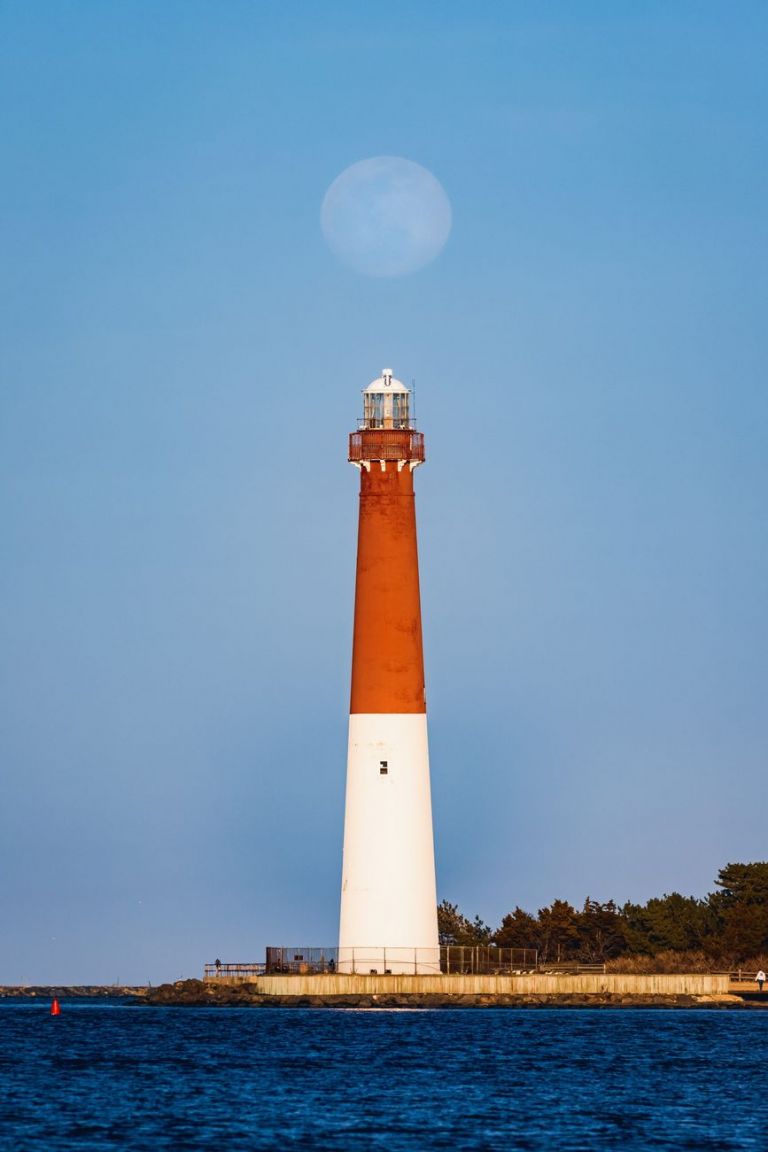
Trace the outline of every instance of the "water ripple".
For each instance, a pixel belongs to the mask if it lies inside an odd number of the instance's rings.
[[[768,1108],[764,1091],[767,1013],[702,1011],[474,1010],[423,1012],[233,1009],[152,1009],[112,1004],[64,1003],[62,1016],[52,1020],[44,1006],[4,1003],[0,1008],[0,1149],[27,1152],[132,1149],[159,1152],[319,1149],[323,1152],[410,1152],[445,1149],[461,1152],[594,1152],[598,1149],[736,1152],[768,1148]]]

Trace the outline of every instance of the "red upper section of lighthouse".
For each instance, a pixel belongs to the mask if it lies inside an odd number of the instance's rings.
[[[361,477],[351,701],[351,713],[421,713],[426,712],[413,474],[416,466],[424,460],[424,437],[412,429],[408,408],[409,392],[386,372],[366,390],[366,416],[361,430],[350,435],[349,459],[360,467]],[[386,388],[397,386],[398,400],[392,405]]]

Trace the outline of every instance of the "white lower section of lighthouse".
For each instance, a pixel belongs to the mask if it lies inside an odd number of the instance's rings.
[[[436,891],[426,713],[408,714],[358,714],[350,715],[338,970],[346,972],[436,973],[440,971],[436,908]]]

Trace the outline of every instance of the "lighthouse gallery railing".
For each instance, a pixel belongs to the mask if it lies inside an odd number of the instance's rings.
[[[366,429],[349,434],[349,461],[357,463],[364,460],[405,461],[416,461],[423,463],[425,459],[424,434],[406,429]]]

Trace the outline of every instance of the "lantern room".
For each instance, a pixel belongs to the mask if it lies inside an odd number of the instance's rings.
[[[385,368],[380,377],[375,380],[363,391],[364,403],[364,416],[360,425],[361,429],[410,429],[412,425],[410,411],[410,393],[403,383],[394,377],[391,369]]]

